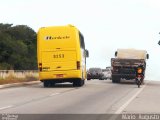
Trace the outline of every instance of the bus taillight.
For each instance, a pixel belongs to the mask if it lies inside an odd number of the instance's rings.
[[[42,71],[42,63],[39,63],[39,71]]]
[[[77,70],[80,70],[80,61],[77,61]]]

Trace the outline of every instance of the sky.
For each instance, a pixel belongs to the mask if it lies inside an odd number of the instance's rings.
[[[159,67],[160,69],[160,46],[157,44],[160,39],[160,4],[160,0],[0,0],[0,23],[7,23],[15,25],[26,25],[34,29],[36,33],[40,27],[50,26],[65,25],[71,24],[77,27],[81,32],[84,35],[86,47],[89,51],[90,55],[87,61],[87,68],[94,67],[99,67],[104,68],[111,65],[110,61],[114,56],[115,51],[119,48],[130,48],[146,50],[149,54],[150,58],[147,62],[146,79],[151,80],[160,80]]]

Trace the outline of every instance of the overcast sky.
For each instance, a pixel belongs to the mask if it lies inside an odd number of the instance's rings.
[[[87,68],[92,67],[98,67],[105,68],[106,66],[110,66],[110,59],[114,56],[114,52],[119,48],[129,48],[142,49],[147,50],[150,55],[150,58],[147,62],[146,79],[160,80],[160,76],[159,72],[160,66],[160,46],[157,44],[160,39],[160,0],[0,0],[0,23],[13,23],[13,25],[27,25],[32,28],[37,32],[40,27],[47,26],[51,26],[64,25],[71,24],[77,27],[82,33],[84,35],[86,46],[90,53],[90,56],[87,60]]]

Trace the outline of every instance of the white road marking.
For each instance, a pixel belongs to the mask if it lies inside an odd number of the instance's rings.
[[[116,120],[118,116],[118,114],[122,114],[122,111],[135,99],[138,95],[138,93],[139,95],[146,86],[146,84],[148,83],[147,81],[145,85],[143,85],[143,87],[138,91],[127,101],[116,111],[114,115],[113,114],[111,118],[108,119],[111,120]],[[139,89],[138,87],[137,89]]]
[[[61,93],[54,93],[49,96],[54,96],[59,94]]]
[[[140,88],[140,90],[135,93],[129,100],[125,102],[126,103],[122,105],[115,113],[116,114],[121,114],[124,109],[138,96],[138,94],[140,94],[144,88],[145,88],[147,83],[144,85],[142,85],[144,86]],[[137,89],[139,89],[138,87]]]
[[[106,83],[105,82],[103,83],[89,83],[89,85],[105,85],[106,87]]]
[[[1,107],[0,110],[8,109],[9,108],[13,107],[13,105],[11,105],[9,106]]]

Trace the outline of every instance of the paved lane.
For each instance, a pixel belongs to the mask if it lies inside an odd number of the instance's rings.
[[[120,84],[114,84],[109,80],[102,81],[96,80],[92,80],[90,81],[86,81],[86,85],[82,87],[76,88],[72,87],[72,84],[65,84],[57,85],[56,87],[52,88],[43,88],[41,84],[34,85],[30,86],[19,87],[13,88],[9,88],[0,90],[0,113],[13,113],[30,114],[28,113],[37,114],[97,114],[116,113],[118,109],[120,112],[124,109],[120,110],[119,109],[139,91],[144,87],[144,85],[142,88],[138,89],[136,85],[132,83],[124,82]],[[142,92],[144,91],[143,89]]]
[[[159,113],[160,115],[160,82],[156,81],[149,81],[146,86],[145,89],[124,109],[122,113],[141,113],[154,114]]]

